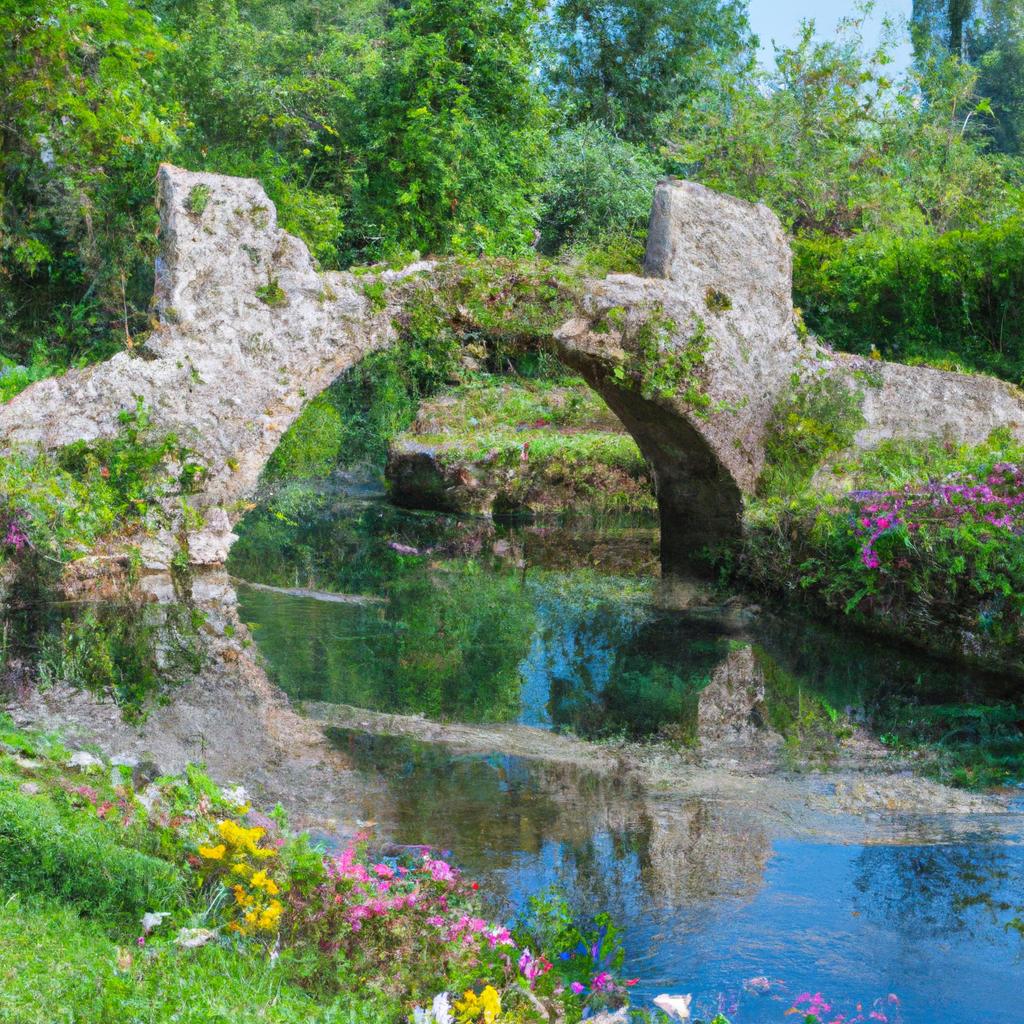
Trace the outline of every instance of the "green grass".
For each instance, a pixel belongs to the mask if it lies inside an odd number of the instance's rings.
[[[477,460],[492,455],[499,466],[518,461],[524,444],[529,444],[529,459],[534,466],[557,462],[572,467],[583,467],[597,464],[609,466],[640,474],[646,472],[646,464],[634,441],[627,435],[592,432],[573,434],[562,434],[537,430],[509,433],[497,431],[462,439],[454,439],[445,435],[416,435],[417,442],[442,447],[438,457],[443,461]]]
[[[326,1000],[288,980],[289,965],[285,957],[271,967],[265,952],[212,945],[193,950],[139,948],[133,941],[137,932],[114,933],[50,899],[5,893],[0,885],[0,1019],[7,1024],[275,1024],[371,1024],[398,1019],[397,1007],[363,1002],[344,994]]]
[[[490,376],[481,376],[472,382],[450,390],[421,406],[418,421],[431,424],[432,432],[457,435],[471,435],[499,431],[512,432],[542,420],[554,428],[623,433],[622,425],[597,394],[579,380],[569,379],[557,382],[502,379]]]
[[[85,913],[124,920],[140,917],[148,911],[172,907],[181,902],[186,885],[177,868],[163,860],[116,843],[109,827],[82,814],[65,819],[47,797],[25,795],[15,789],[12,781],[0,778],[0,883],[15,891],[46,894],[80,907]]]

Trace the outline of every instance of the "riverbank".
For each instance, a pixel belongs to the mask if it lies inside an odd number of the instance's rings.
[[[52,735],[17,729],[0,717],[0,1014],[21,1024],[52,1023],[54,1006],[73,1007],[74,1021],[135,1018],[154,1022],[236,1020],[280,1021],[404,1021],[419,1006],[446,1004],[463,1021],[578,1019],[583,1011],[626,1005],[629,985],[614,976],[622,958],[608,925],[599,925],[604,954],[581,957],[574,950],[595,940],[563,918],[559,903],[538,904],[508,927],[482,917],[484,892],[430,847],[384,848],[363,838],[314,848],[307,834],[293,832],[280,805],[268,815],[254,809],[243,788],[221,789],[193,765],[177,776],[151,775],[133,758],[106,759],[84,750],[70,750]]]

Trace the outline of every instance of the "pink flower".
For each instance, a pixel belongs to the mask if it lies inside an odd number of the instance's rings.
[[[30,545],[30,541],[28,535],[17,521],[13,519],[9,521],[6,534],[3,543],[9,546],[13,546],[15,550],[19,552],[25,547]]]
[[[585,986],[579,982],[574,981],[570,985],[570,990],[577,995],[582,994],[585,990]]]
[[[536,978],[541,975],[550,971],[552,966],[550,962],[542,957],[538,958],[534,958],[530,950],[526,948],[517,962],[521,974],[529,981],[531,989]]]
[[[591,987],[593,991],[598,992],[612,987],[612,976],[608,971],[603,971],[596,974],[591,983]]]
[[[423,869],[429,872],[435,881],[453,882],[457,880],[457,872],[445,861],[432,859],[428,856],[424,856]]]
[[[502,927],[500,928],[493,928],[487,933],[486,937],[491,950],[500,945],[513,945],[510,931],[506,928]]]
[[[395,874],[394,870],[389,866],[382,863],[373,865],[373,870],[381,879],[390,879],[394,878]]]

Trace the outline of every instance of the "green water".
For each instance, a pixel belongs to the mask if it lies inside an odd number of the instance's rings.
[[[1024,779],[1024,713],[1018,683],[929,658],[734,599],[696,613],[664,610],[655,576],[656,530],[646,523],[537,527],[401,511],[379,501],[307,495],[302,501],[261,507],[243,522],[229,568],[241,580],[374,598],[375,604],[342,604],[239,587],[239,608],[276,680],[291,697],[464,722],[518,722],[590,736],[659,737],[691,750],[724,740],[770,741],[788,764],[827,765],[853,730],[862,727],[895,750],[926,750],[929,770],[951,781],[976,785]],[[753,659],[763,692],[735,697],[730,667],[746,653]]]

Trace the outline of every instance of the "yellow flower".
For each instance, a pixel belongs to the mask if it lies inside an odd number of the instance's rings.
[[[239,885],[235,885],[232,890],[239,905],[243,907],[251,906],[255,902],[255,898],[247,893],[243,886]]]
[[[253,874],[249,882],[251,887],[265,890],[267,894],[272,896],[278,894],[279,889],[274,880],[268,877],[266,870],[262,870]]]
[[[222,860],[226,852],[226,846],[223,844],[219,844],[215,847],[199,846],[198,851],[201,857],[211,860]]]
[[[480,1020],[487,1024],[492,1024],[497,1019],[501,1012],[500,996],[496,989],[488,984],[478,996],[469,989],[465,992],[462,1000],[454,1004],[459,1024],[471,1024]]]
[[[276,929],[283,911],[283,906],[278,900],[272,900],[259,916],[258,926],[263,930],[272,931]]]
[[[267,833],[262,827],[245,828],[229,818],[218,823],[218,831],[222,839],[237,851],[259,858],[273,857],[277,850],[260,848],[256,845]]]
[[[233,865],[232,872],[246,879],[248,879],[253,873],[254,869],[247,862],[240,862]]]

